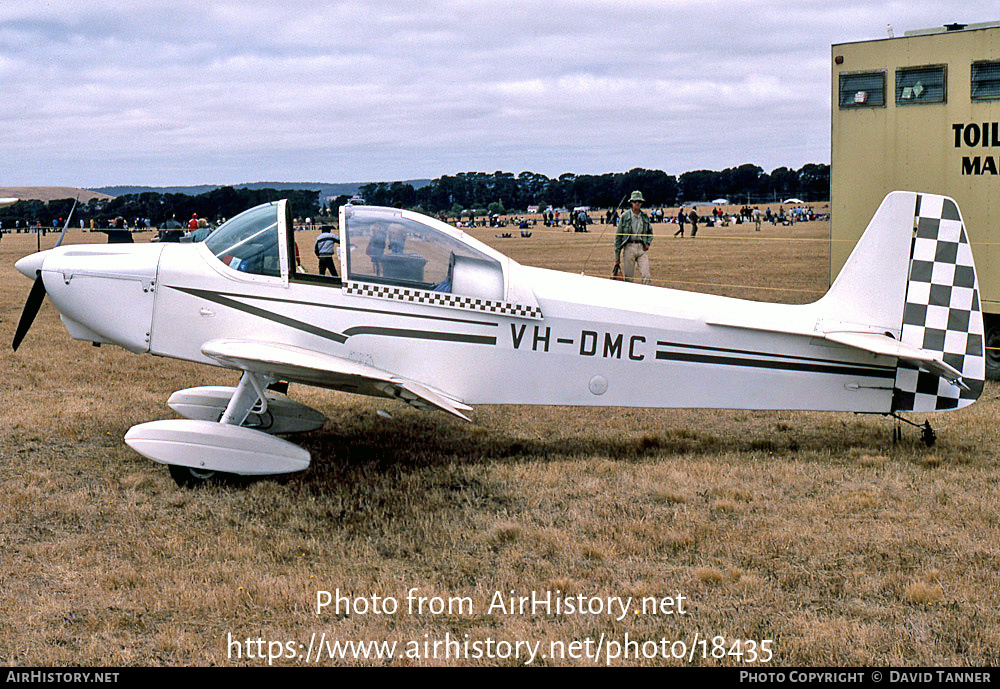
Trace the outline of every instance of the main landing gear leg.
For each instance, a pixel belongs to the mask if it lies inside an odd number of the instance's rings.
[[[241,425],[251,413],[263,415],[267,410],[267,399],[264,390],[273,380],[263,376],[258,376],[250,371],[245,371],[236,390],[219,422],[223,424]],[[233,476],[232,474],[171,464],[168,468],[171,476],[179,487],[194,487]]]
[[[921,441],[928,447],[933,446],[936,440],[936,434],[927,420],[922,424],[918,424],[907,419],[894,412],[887,415],[894,417],[895,421],[893,432],[893,444],[902,439],[902,431],[900,422],[905,423],[914,427],[921,429]]]
[[[226,424],[239,425],[243,424],[249,414],[253,412],[262,415],[267,411],[267,398],[263,389],[274,380],[253,373],[245,370],[239,384],[225,411],[220,419],[220,423]]]

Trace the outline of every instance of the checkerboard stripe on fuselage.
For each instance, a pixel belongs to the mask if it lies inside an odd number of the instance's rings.
[[[944,361],[962,373],[962,377],[969,390],[965,390],[934,374],[902,361],[898,362],[893,397],[893,411],[936,411],[963,407],[975,401],[981,393],[985,376],[984,333],[977,278],[968,237],[957,207],[952,200],[941,196],[923,194],[916,197],[914,237],[912,241],[909,276],[901,332],[901,342],[932,352],[941,353]]]

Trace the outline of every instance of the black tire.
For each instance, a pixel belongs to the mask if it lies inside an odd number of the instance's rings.
[[[201,470],[190,467],[178,465],[167,465],[171,476],[177,485],[182,488],[194,488],[220,481],[226,474],[219,472],[208,470]]]
[[[1000,380],[1000,318],[991,316],[986,318],[985,323],[985,329],[986,333],[985,340],[985,371],[987,379],[994,380]]]

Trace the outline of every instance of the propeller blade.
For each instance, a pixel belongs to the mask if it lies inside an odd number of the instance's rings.
[[[39,271],[30,291],[19,321],[17,327],[12,344],[13,350],[17,350],[27,332],[31,326],[43,302],[46,292],[40,270]]]
[[[54,247],[59,247],[62,243],[64,239],[66,232],[79,198],[79,194],[78,194],[68,215],[61,233]]]

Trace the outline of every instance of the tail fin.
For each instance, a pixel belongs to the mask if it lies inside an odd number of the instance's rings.
[[[893,398],[893,409],[897,411],[932,411],[964,407],[975,401],[982,392],[985,375],[984,330],[977,277],[968,236],[957,205],[952,199],[938,195],[916,194],[913,214],[914,228],[900,338],[903,343],[940,354],[943,361],[961,373],[965,390],[928,371],[919,369],[903,360],[898,363]]]
[[[978,399],[985,379],[984,332],[977,279],[971,248],[958,207],[952,199],[938,195],[894,191],[886,197],[826,296],[821,301],[829,305],[830,316],[883,330],[887,338],[898,338],[897,365],[892,404],[893,411],[934,411],[964,407]],[[842,337],[831,333],[828,338],[840,341]],[[872,351],[876,348],[849,343]]]
[[[867,325],[885,332],[898,333],[902,319],[912,247],[916,194],[908,192],[892,192],[886,196],[828,291],[819,302],[827,307],[822,310],[834,318]]]

